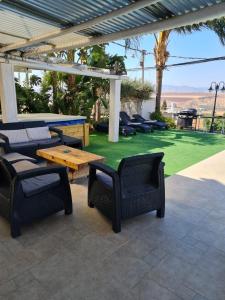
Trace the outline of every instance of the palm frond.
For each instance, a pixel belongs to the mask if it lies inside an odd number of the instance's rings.
[[[225,45],[225,17],[223,17],[219,19],[216,19],[202,23],[184,26],[179,28],[176,28],[175,31],[182,34],[190,34],[195,31],[199,31],[205,28],[206,29],[208,29],[214,31],[218,37],[222,45]]]
[[[219,19],[217,19],[210,21],[209,21],[205,24],[206,28],[207,28],[214,31],[217,35],[222,45],[225,45],[225,17]]]

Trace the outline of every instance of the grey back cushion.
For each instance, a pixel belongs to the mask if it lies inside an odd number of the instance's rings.
[[[0,134],[1,133],[8,137],[9,141],[9,143],[17,143],[28,142],[29,140],[26,130],[27,129],[21,129],[17,130],[0,130]]]
[[[51,135],[48,127],[46,126],[44,126],[42,127],[28,128],[26,129],[29,140],[32,141],[46,139],[50,139],[51,137]]]

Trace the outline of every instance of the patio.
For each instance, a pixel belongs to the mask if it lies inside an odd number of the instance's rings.
[[[18,121],[17,101],[14,77],[15,70],[46,70],[106,79],[110,80],[109,115],[109,135],[92,135],[92,145],[84,150],[105,156],[107,164],[116,167],[122,157],[131,155],[161,151],[165,152],[166,210],[164,219],[155,218],[155,212],[132,218],[122,223],[122,232],[118,234],[114,233],[110,222],[96,210],[87,207],[87,178],[78,179],[71,187],[74,211],[72,215],[65,216],[63,212],[51,216],[41,221],[22,228],[22,235],[14,240],[10,235],[9,223],[0,216],[0,300],[46,300],[86,300],[90,299],[107,300],[113,299],[156,300],[225,300],[224,280],[225,276],[225,204],[224,200],[225,190],[225,143],[224,136],[175,131],[156,132],[152,134],[119,139],[119,119],[122,75],[106,70],[91,68],[72,62],[46,59],[46,54],[67,49],[75,49],[166,30],[170,30],[192,24],[213,20],[224,16],[225,0],[166,1],[162,0],[138,0],[104,1],[100,0],[90,1],[71,1],[64,3],[57,1],[0,0],[1,31],[0,36],[0,88],[2,123],[14,122]],[[62,202],[62,198],[55,187],[54,191]],[[60,190],[66,190],[64,185]]]
[[[114,234],[111,229],[111,224],[95,210],[87,207],[87,196],[86,179],[81,180],[71,186],[74,204],[74,214],[66,218],[61,213],[37,224],[24,228],[22,237],[15,239],[10,238],[8,223],[1,218],[0,249],[0,299],[134,299],[190,299],[199,300],[224,299],[225,253],[224,231],[225,227],[224,215],[225,211],[224,195],[225,191],[225,150],[166,179],[166,219],[155,219],[155,213],[146,214],[123,223],[122,233]]]

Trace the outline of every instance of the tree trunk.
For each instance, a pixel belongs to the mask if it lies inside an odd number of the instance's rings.
[[[94,120],[95,122],[99,122],[99,110],[98,101],[96,101],[94,105],[94,115],[93,113]]]
[[[169,56],[169,52],[167,50],[168,41],[169,35],[171,31],[167,30],[168,31],[163,31],[159,33],[158,37],[154,36],[156,37],[156,44],[154,48],[154,52],[156,67],[156,101],[155,110],[156,112],[160,112],[161,104],[161,97],[162,87],[163,73],[167,61]]]
[[[73,74],[68,74],[68,91],[72,92],[74,90],[75,86],[75,76],[77,75]],[[75,50],[71,49],[73,50],[68,50],[67,57],[68,62],[73,64],[74,62],[74,60]]]
[[[160,112],[161,104],[161,100],[162,86],[163,72],[163,68],[160,67],[156,69],[156,99],[155,110],[156,112]]]
[[[58,86],[57,81],[57,72],[53,71],[51,71],[51,74],[50,72],[52,79],[52,87],[53,103],[53,112],[55,113],[59,113],[57,105],[57,95],[58,91],[57,84]]]
[[[97,105],[97,122],[99,122],[101,118],[101,103],[98,99],[96,103]]]

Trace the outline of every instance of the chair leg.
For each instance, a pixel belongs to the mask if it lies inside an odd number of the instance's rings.
[[[69,195],[65,195],[64,205],[64,209],[65,215],[69,215],[72,214],[73,210],[72,198],[70,192]]]
[[[16,238],[21,235],[21,231],[20,226],[18,222],[11,222],[11,236],[14,238]]]
[[[112,228],[115,233],[117,233],[121,232],[121,221],[119,220],[113,220],[112,223]]]
[[[92,200],[88,198],[88,205],[90,208],[94,208],[94,204],[90,201]]]
[[[70,208],[65,208],[65,215],[69,215],[72,214],[73,210],[71,206]]]
[[[157,217],[160,218],[164,218],[165,214],[165,207],[163,207],[157,210]]]

